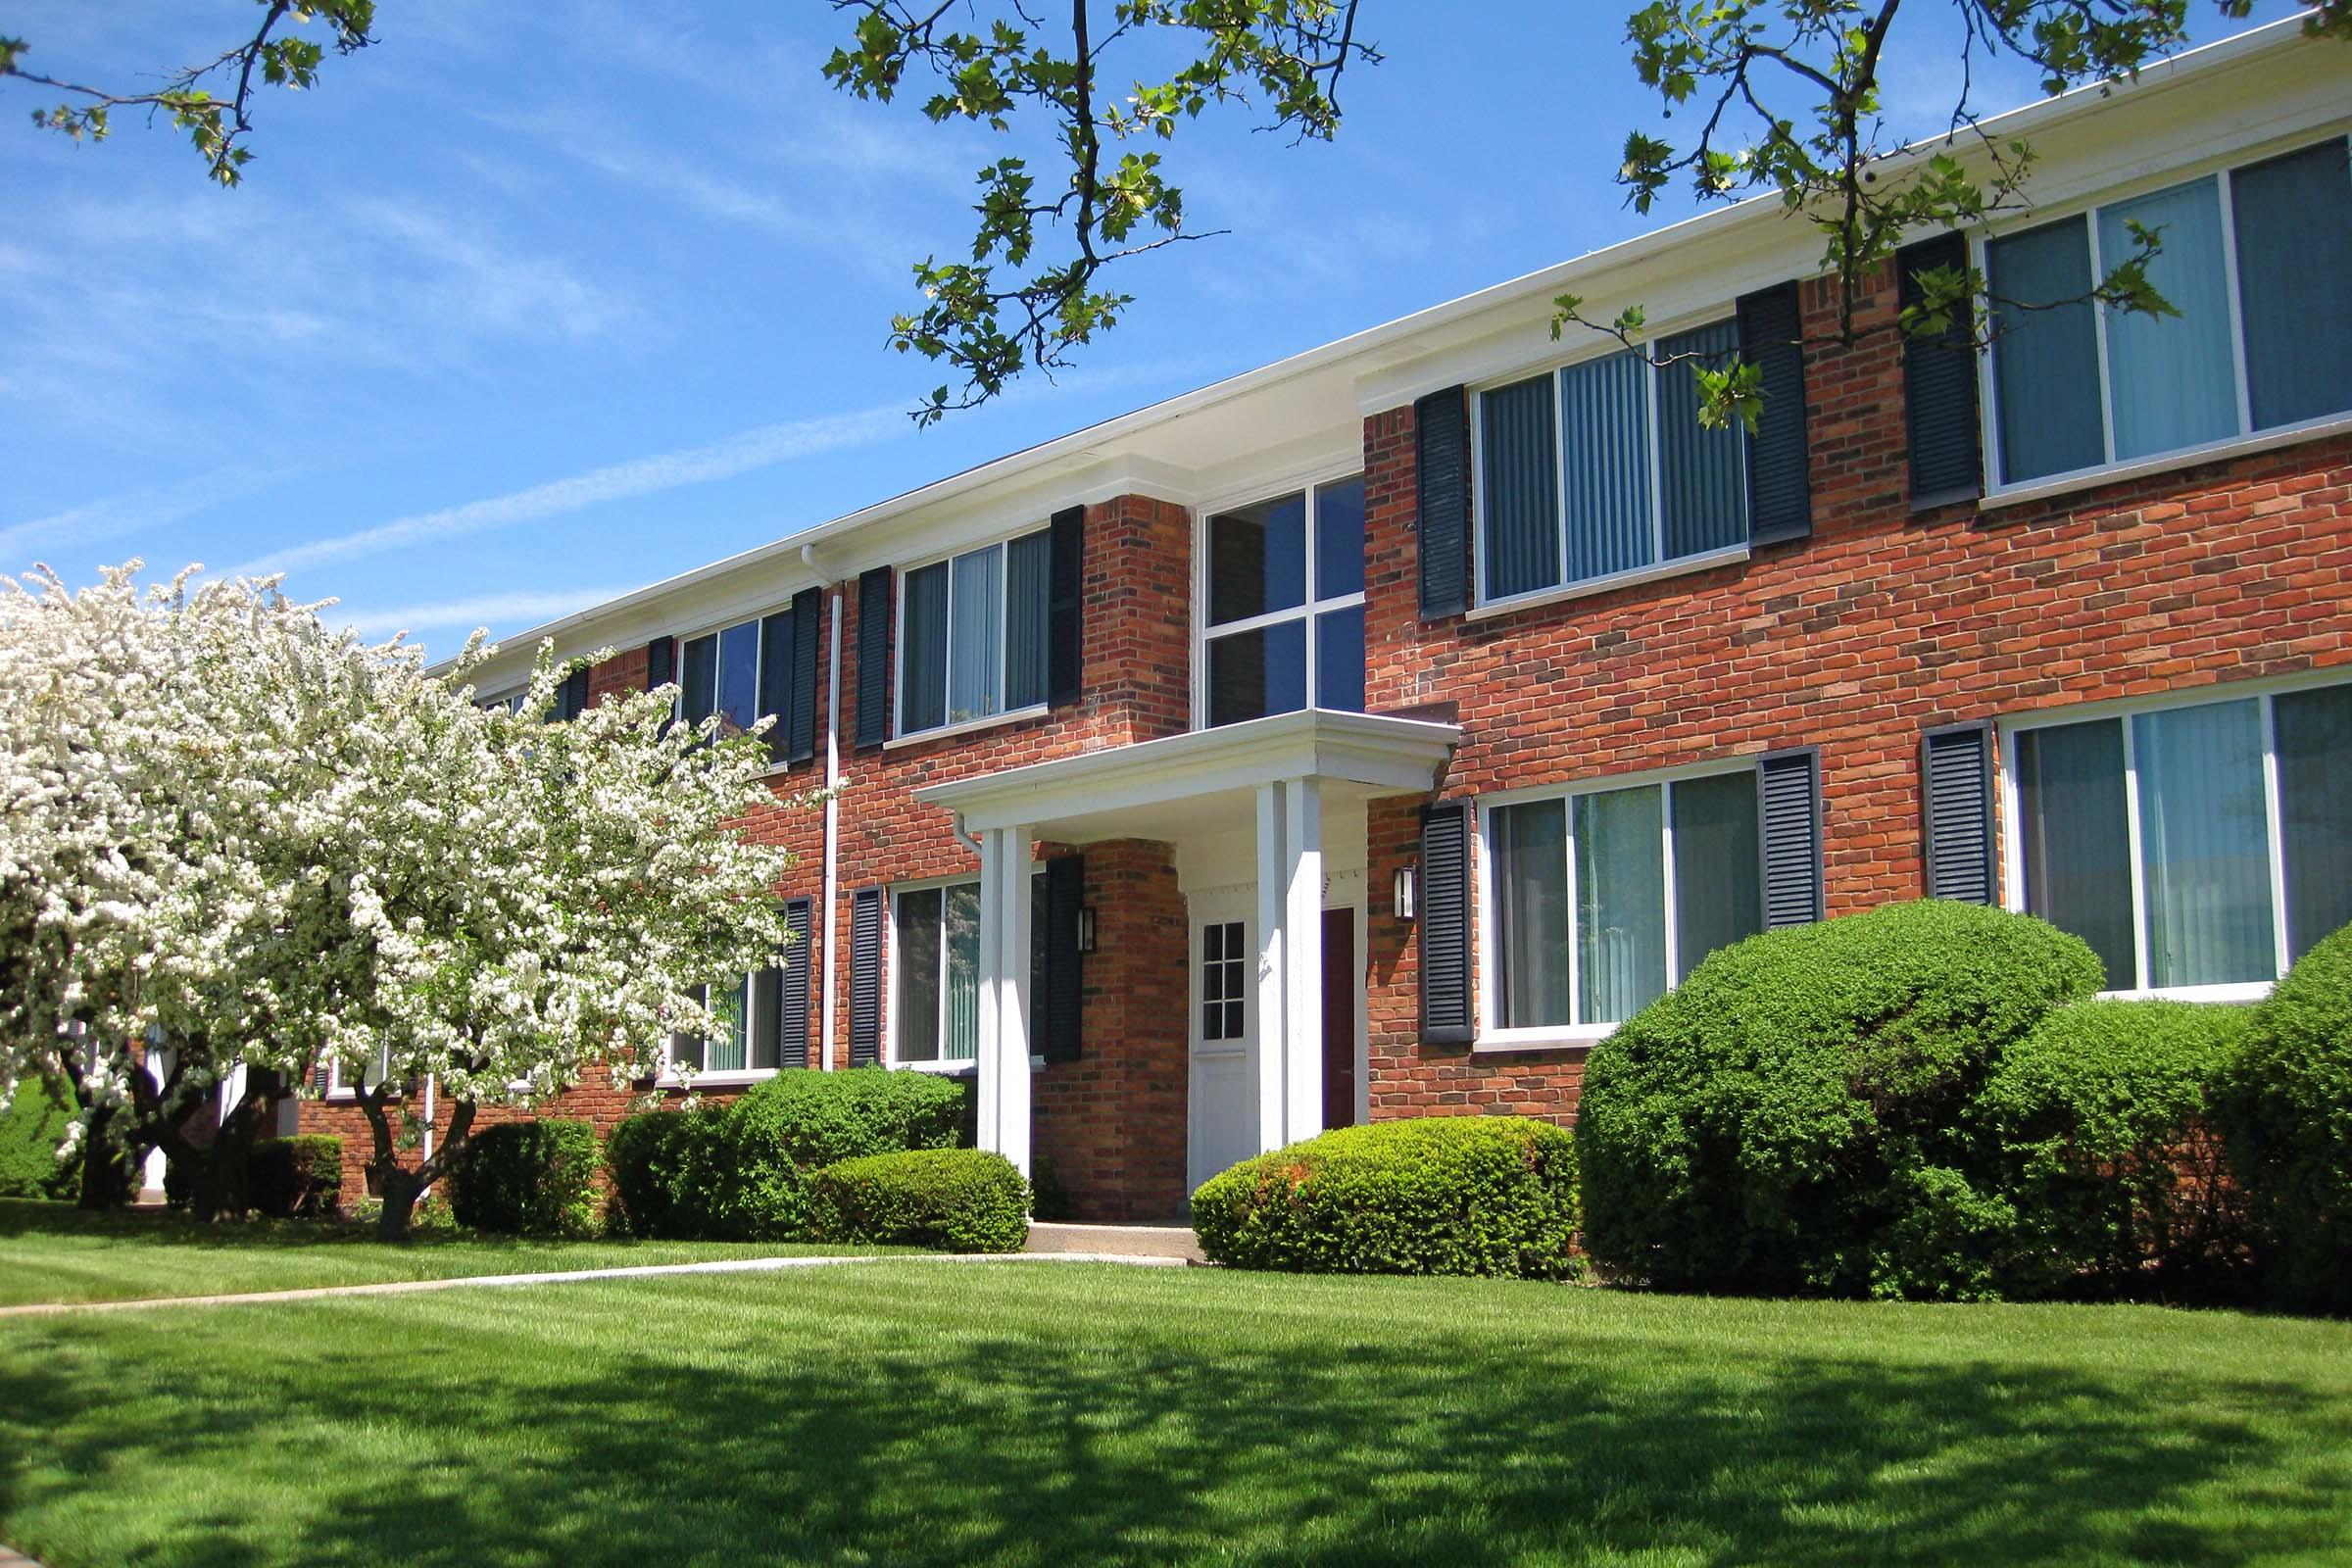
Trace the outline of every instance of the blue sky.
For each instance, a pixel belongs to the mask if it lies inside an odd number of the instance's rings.
[[[1237,118],[1191,126],[1167,152],[1194,224],[1233,233],[1147,258],[1123,279],[1140,303],[1058,385],[1031,375],[1000,406],[918,431],[904,413],[940,374],[884,347],[889,316],[910,304],[906,264],[968,244],[971,171],[1003,151],[997,137],[835,95],[816,69],[848,24],[818,1],[686,5],[645,0],[382,0],[378,46],[326,64],[318,92],[264,98],[245,185],[220,192],[177,134],[122,115],[109,142],[78,148],[24,124],[35,95],[0,85],[0,572],[44,563],[79,582],[110,562],[284,572],[298,597],[330,598],[369,635],[405,628],[444,652],[477,624],[505,635],[997,456],[1682,217],[1632,215],[1609,180],[1626,129],[1656,122],[1618,42],[1629,0],[1443,5],[1368,0],[1365,26],[1389,61],[1350,77],[1338,143],[1297,147]],[[244,0],[40,0],[9,6],[6,27],[34,45],[27,68],[110,83],[224,47],[254,12]],[[1947,113],[1957,64],[1923,46],[1891,61],[1888,112],[1924,131]],[[2008,62],[1977,77],[1987,110],[2033,97],[2032,78]],[[2237,29],[2205,5],[2195,15],[2200,42]],[[2256,23],[2297,9],[2266,0]]]

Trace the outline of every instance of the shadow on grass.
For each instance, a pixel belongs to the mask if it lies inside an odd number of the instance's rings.
[[[1216,1348],[1078,1335],[1066,1346],[982,1330],[893,1349],[875,1339],[779,1341],[755,1318],[676,1352],[546,1357],[562,1318],[503,1328],[539,1356],[501,1355],[499,1321],[471,1325],[417,1363],[348,1344],[285,1346],[285,1376],[205,1379],[200,1415],[162,1431],[110,1398],[105,1358],[76,1359],[59,1329],[0,1421],[39,1435],[40,1455],[0,1458],[0,1518],[63,1502],[75,1476],[122,1487],[238,1463],[251,1446],[282,1441],[290,1408],[308,1428],[373,1435],[362,1451],[402,1455],[370,1467],[319,1450],[306,1479],[317,1508],[274,1518],[209,1504],[151,1514],[158,1534],[134,1542],[141,1561],[238,1568],[261,1563],[1062,1563],[1115,1561],[1490,1564],[1621,1559],[1775,1564],[2140,1559],[2227,1565],[2342,1548],[2352,1412],[2292,1384],[2141,1373],[2125,1382],[2050,1368],[1883,1365],[1809,1356],[1740,1360],[1701,1345],[1642,1347],[1640,1361],[1617,1366],[1586,1345],[1497,1352],[1441,1328],[1396,1341]]]

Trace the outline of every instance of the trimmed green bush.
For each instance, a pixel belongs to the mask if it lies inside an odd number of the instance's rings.
[[[2226,1176],[2219,1139],[2207,1124],[2209,1096],[2237,1050],[2249,1019],[2248,1008],[2187,1003],[2093,1000],[2059,1007],[2004,1054],[1976,1102],[1975,1116],[1998,1172],[1994,1182],[2011,1214],[2008,1234],[1996,1240],[1995,1281],[2004,1295],[2027,1298],[2079,1294],[2214,1294],[2242,1272],[2246,1255],[2243,1205]]]
[[[263,1213],[277,1217],[318,1218],[335,1216],[339,1207],[343,1167],[343,1140],[332,1135],[304,1135],[257,1140],[250,1151],[248,1187],[254,1203]]]
[[[78,1170],[70,1162],[60,1162],[55,1155],[73,1119],[74,1109],[65,1093],[44,1078],[34,1077],[22,1081],[8,1109],[0,1114],[0,1198],[63,1199],[72,1196],[77,1187]]]
[[[689,1110],[656,1110],[629,1117],[614,1129],[606,1152],[613,1192],[607,1218],[610,1233],[643,1238],[771,1241],[800,1239],[808,1230],[807,1175],[781,1152],[762,1124],[738,1115],[736,1106],[705,1106]]]
[[[1472,1275],[1557,1278],[1573,1272],[1572,1243],[1578,1228],[1577,1147],[1566,1130],[1522,1117],[1438,1117],[1395,1121],[1337,1130],[1236,1165],[1205,1183],[1193,1195],[1193,1226],[1208,1258],[1237,1266],[1305,1272]]]
[[[1713,954],[1685,980],[1594,1047],[1587,1063],[1578,1122],[1587,1248],[1611,1274],[1670,1289],[1940,1298],[1992,1295],[1988,1242],[2008,1228],[2000,1200],[1978,1191],[1967,1110],[2002,1056],[2056,1007],[2099,989],[2101,965],[2086,944],[2034,917],[1945,901],[1920,901],[1753,937]]]
[[[742,1138],[755,1145],[764,1144],[806,1171],[867,1155],[912,1150],[954,1148],[962,1121],[967,1092],[962,1083],[934,1074],[872,1067],[830,1072],[789,1068],[748,1090],[728,1111],[743,1124]]]
[[[816,1239],[847,1243],[918,1245],[957,1252],[1017,1252],[1026,1245],[1029,1191],[1017,1169],[1002,1155],[980,1150],[931,1148],[869,1155],[835,1163],[818,1170],[810,1180],[810,1228]]]
[[[678,1237],[685,1222],[677,1207],[685,1146],[701,1130],[688,1124],[718,1113],[714,1110],[650,1110],[620,1120],[607,1139],[605,1155],[612,1188],[606,1218],[608,1231],[614,1236],[644,1238]]]
[[[2240,1052],[2225,1078],[2215,1108],[2228,1143],[2231,1168],[2247,1196],[2261,1266],[2271,1289],[2289,1305],[2352,1313],[2352,925],[2322,939],[2290,970],[2268,1000],[2253,1008]]]
[[[592,1124],[582,1120],[548,1118],[497,1124],[472,1134],[450,1178],[451,1203],[460,1225],[486,1233],[536,1236],[586,1236],[594,1233],[597,1222],[596,1175],[599,1165],[598,1140]]]

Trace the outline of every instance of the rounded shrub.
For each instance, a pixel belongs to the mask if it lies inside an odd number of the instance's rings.
[[[2250,1016],[2245,1007],[2170,1002],[2090,1000],[2056,1009],[2003,1054],[1978,1098],[1973,1114],[2012,1221],[2008,1235],[1996,1243],[1995,1280],[2004,1295],[2026,1298],[2080,1294],[2214,1294],[2242,1276],[2246,1255],[2243,1204],[2226,1175],[2220,1140],[2209,1125],[2210,1101],[2220,1076],[2235,1056]]]
[[[980,1150],[932,1148],[862,1156],[828,1165],[811,1177],[809,1198],[811,1232],[819,1240],[848,1243],[918,1245],[958,1252],[1018,1252],[1026,1245],[1029,1190],[1016,1168],[1001,1154]]]
[[[1193,1197],[1193,1225],[1205,1254],[1215,1261],[1246,1267],[1309,1272],[1562,1277],[1570,1272],[1578,1218],[1578,1153],[1569,1133],[1550,1124],[1520,1117],[1433,1117],[1340,1129],[1241,1163],[1204,1183]]]
[[[615,1127],[606,1147],[612,1191],[606,1225],[612,1234],[644,1238],[768,1241],[800,1239],[807,1231],[807,1178],[801,1169],[732,1106],[705,1106],[684,1110],[654,1110],[629,1117]]]
[[[751,1088],[727,1111],[742,1124],[743,1138],[766,1146],[805,1170],[871,1154],[955,1146],[965,1115],[967,1092],[962,1083],[934,1074],[871,1067],[830,1072],[789,1068]]]
[[[550,1118],[502,1123],[473,1134],[451,1175],[451,1202],[459,1224],[493,1234],[543,1236],[587,1236],[596,1230],[599,1147],[593,1125],[581,1120]]]
[[[1946,901],[1921,901],[1757,936],[1714,953],[1684,981],[1593,1048],[1587,1064],[1578,1118],[1587,1248],[1607,1271],[1663,1288],[1938,1298],[1990,1295],[1990,1244],[2009,1227],[2004,1203],[1977,1188],[1965,1112],[2000,1059],[2055,1007],[2096,992],[2103,972],[2088,945],[2034,917]]]
[[[2292,966],[2268,1000],[2253,1007],[2240,1052],[2225,1076],[2215,1109],[2226,1136],[2232,1174],[2245,1188],[2260,1264],[2270,1286],[2286,1303],[2335,1312],[2352,1311],[2352,925],[2323,939]]]
[[[6,1111],[0,1113],[0,1198],[61,1199],[72,1195],[77,1184],[77,1172],[71,1162],[60,1162],[56,1156],[75,1112],[65,1093],[45,1078],[33,1075],[21,1082]]]
[[[256,1140],[248,1156],[248,1189],[254,1205],[266,1214],[277,1217],[320,1218],[333,1216],[339,1208],[343,1167],[343,1146],[341,1138],[325,1134]]]
[[[676,1207],[686,1146],[701,1129],[695,1124],[717,1115],[715,1110],[651,1110],[632,1115],[616,1124],[606,1141],[605,1156],[612,1189],[606,1215],[608,1231],[616,1236],[646,1238],[678,1236],[684,1222]]]

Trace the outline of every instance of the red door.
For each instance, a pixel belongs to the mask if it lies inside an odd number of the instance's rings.
[[[1326,909],[1323,915],[1322,1028],[1323,1036],[1324,1128],[1329,1129],[1353,1125],[1356,1119],[1356,1018],[1360,968],[1356,946],[1355,915],[1351,908]]]

